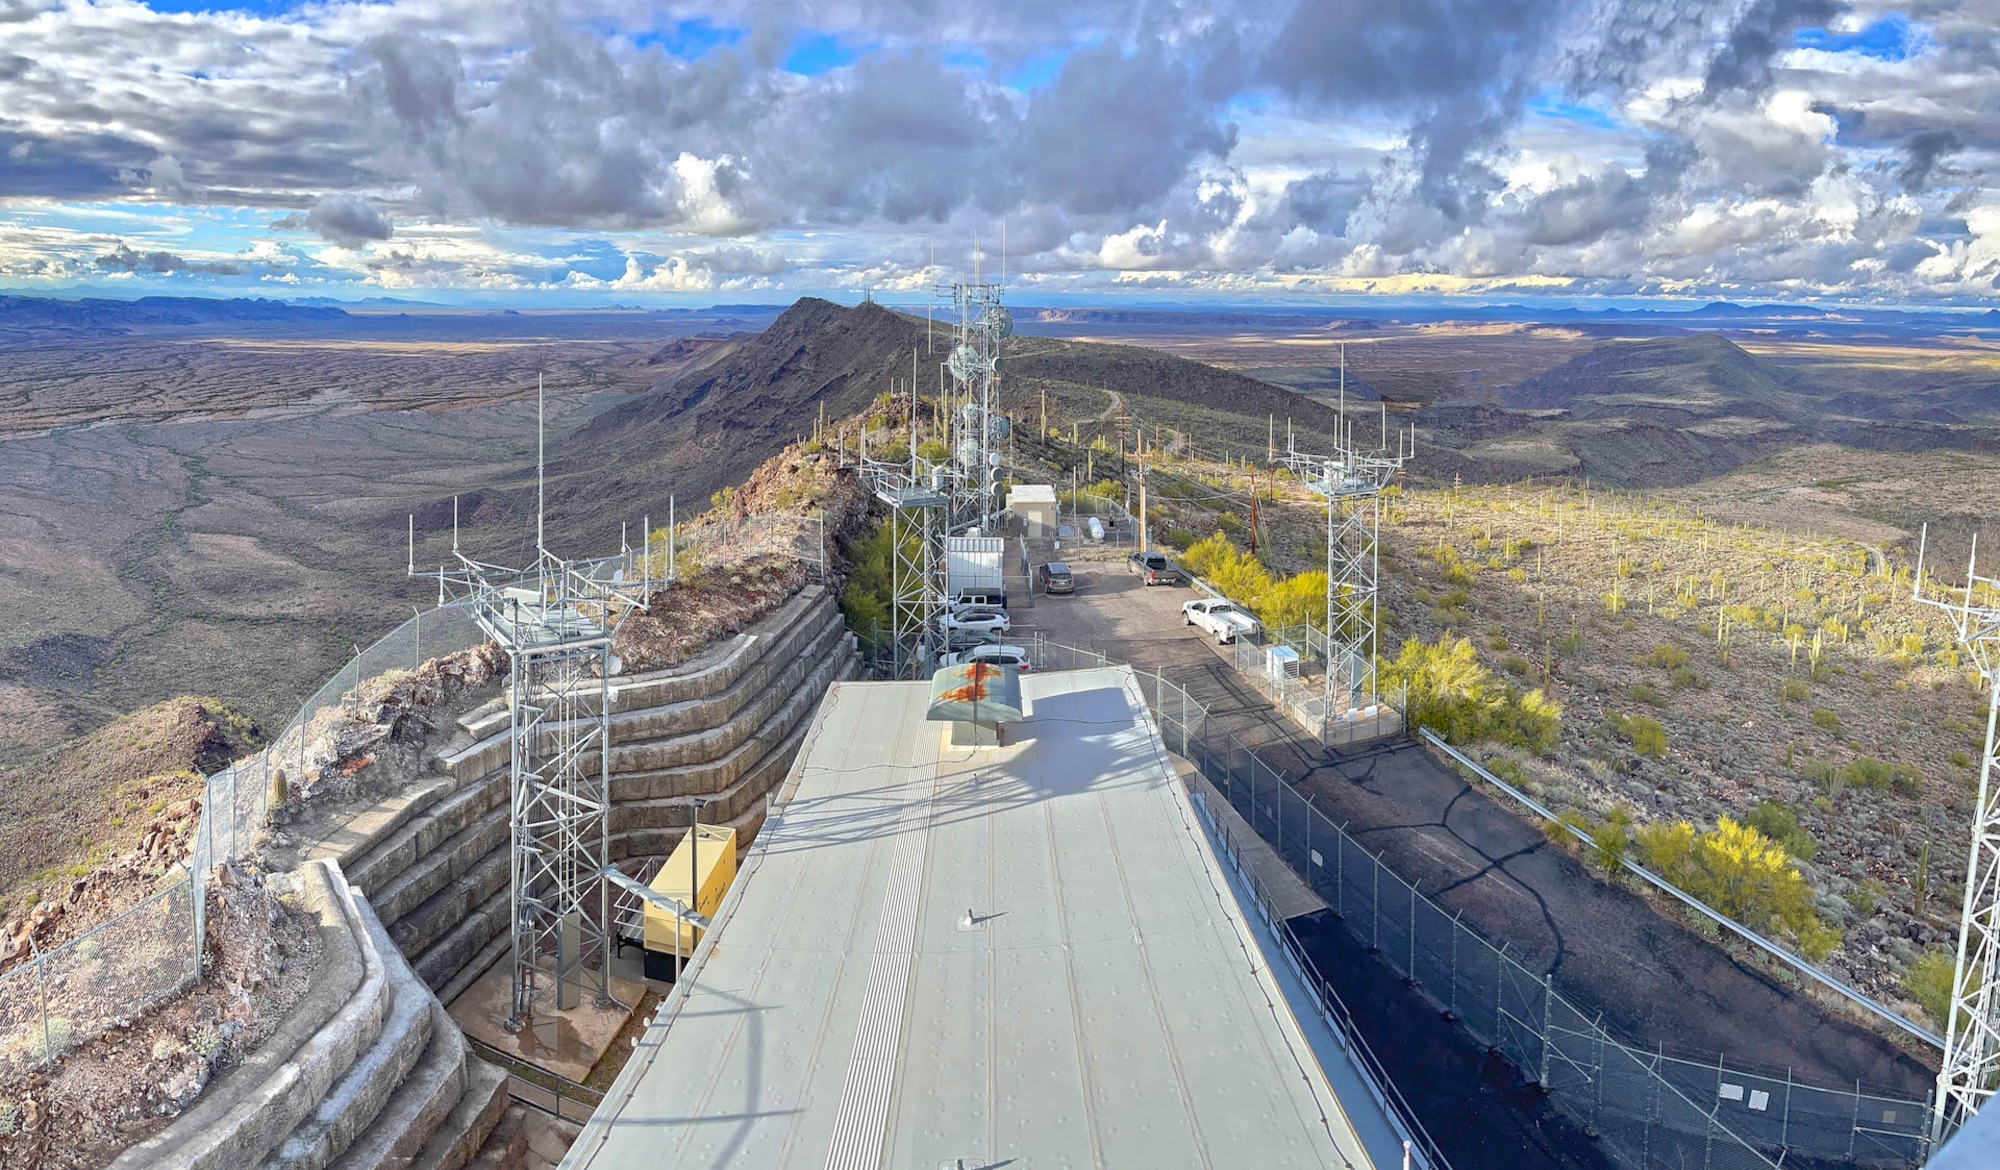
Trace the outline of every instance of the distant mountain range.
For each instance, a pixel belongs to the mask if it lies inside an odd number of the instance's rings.
[[[146,297],[133,300],[90,298],[71,300],[0,295],[0,331],[20,332],[51,331],[118,333],[140,328],[294,324],[326,324],[349,316],[338,308],[314,305],[297,305],[267,298],[242,298]]]

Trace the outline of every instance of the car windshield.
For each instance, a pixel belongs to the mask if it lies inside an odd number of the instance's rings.
[[[1145,554],[1144,561],[1149,567],[1163,567],[1166,563],[1164,556],[1157,554]]]
[[[1213,614],[1225,614],[1238,612],[1232,605],[1225,603],[1212,605],[1208,611]]]
[[[1056,563],[1052,563],[1047,566],[1046,570],[1050,576],[1069,576],[1071,571],[1066,564]]]

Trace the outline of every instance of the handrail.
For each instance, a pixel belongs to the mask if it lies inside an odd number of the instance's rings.
[[[468,1034],[463,1039],[486,1060],[508,1074],[508,1093],[513,1100],[564,1121],[583,1122],[603,1103],[605,1093],[525,1062]],[[513,1086],[518,1082],[543,1090],[556,1103],[553,1109],[533,1097],[516,1091]],[[567,1101],[587,1107],[582,1118],[569,1117],[562,1112],[562,1104]],[[516,1070],[529,1070],[536,1079],[530,1079]],[[544,1079],[554,1083],[549,1086],[539,1082]]]
[[[1943,1050],[1945,1040],[1882,1004],[1828,974],[1804,958],[1789,952],[1770,940],[1717,911],[1629,858],[1619,859],[1625,870],[1698,912],[1768,954],[1784,962],[1821,985],[1915,1037]],[[1591,844],[1590,835],[1576,826],[1563,821],[1543,805],[1495,775],[1425,727],[1418,729],[1423,738],[1546,820],[1559,825],[1585,845]]]

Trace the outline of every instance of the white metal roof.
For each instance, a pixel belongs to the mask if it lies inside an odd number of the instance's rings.
[[[1008,501],[1010,507],[1025,503],[1054,505],[1056,501],[1055,489],[1053,485],[1043,484],[1017,484],[1008,491]]]
[[[696,958],[690,994],[669,1001],[563,1166],[607,1170],[665,1167],[964,1168],[1394,1166],[1400,1160],[1386,1121],[1346,1068],[1319,1019],[1295,1017],[1163,751],[1129,667],[1027,676],[1029,720],[1009,726],[1001,749],[947,749],[944,725],[925,722],[928,683],[837,683],[816,717],[794,771]]]

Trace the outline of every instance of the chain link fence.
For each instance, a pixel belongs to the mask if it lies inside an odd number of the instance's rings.
[[[1547,1091],[1551,1104],[1595,1139],[1620,1166],[1643,1170],[1754,1170],[1814,1161],[1870,1167],[1919,1168],[1928,1156],[1929,1104],[1851,1086],[1809,1085],[1790,1073],[1623,1042],[1566,997],[1556,977],[1524,964],[1480,936],[1408,882],[1316,808],[1235,735],[1209,725],[1200,703],[1156,673],[1139,679],[1167,747],[1188,760],[1333,911],[1348,934],[1408,979],[1482,1044],[1494,1049]],[[1104,654],[1037,640],[1030,646],[1034,669],[1057,670],[1106,665]]]
[[[311,696],[265,750],[207,778],[187,861],[161,878],[162,888],[134,906],[46,953],[30,937],[28,958],[0,976],[0,1076],[48,1066],[71,1049],[189,989],[200,981],[207,877],[211,866],[246,856],[259,845],[268,826],[273,772],[282,769],[296,780],[325,762],[327,732],[365,684],[394,670],[412,670],[428,659],[477,646],[487,639],[465,609],[452,607],[417,614],[357,654]]]

